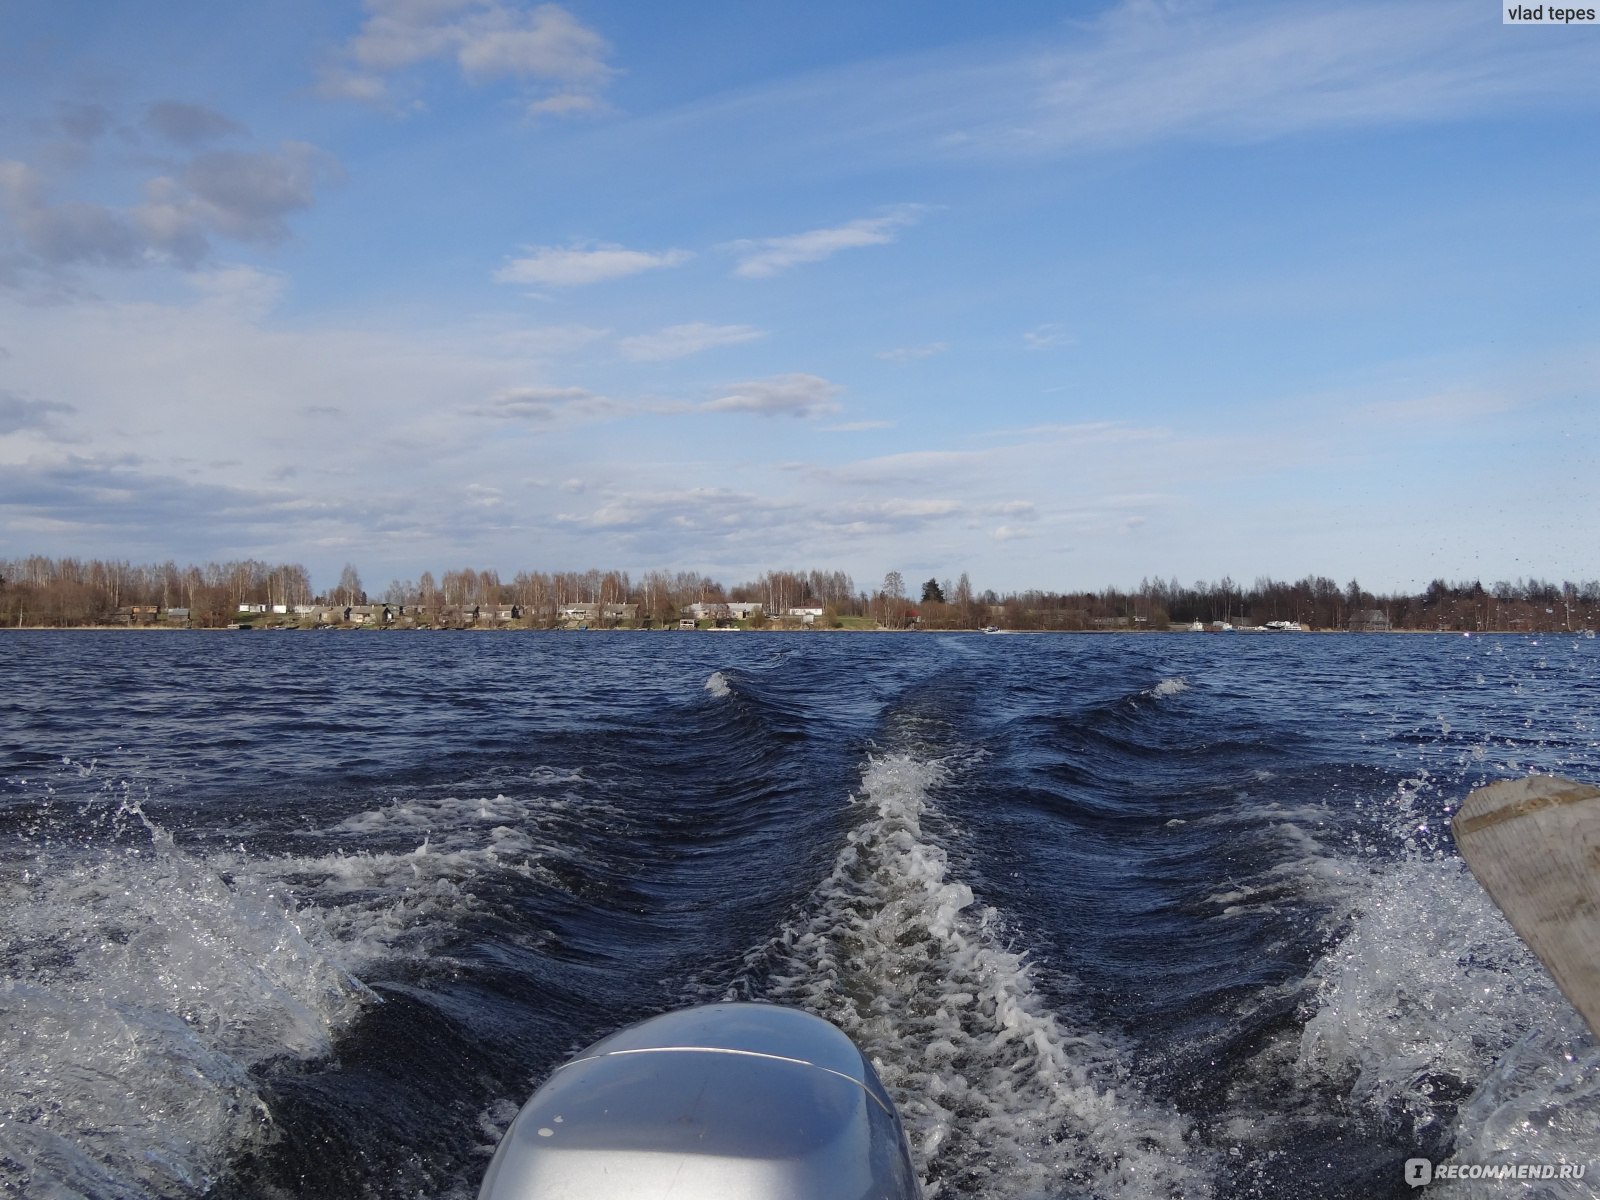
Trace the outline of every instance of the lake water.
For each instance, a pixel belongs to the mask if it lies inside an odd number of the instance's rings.
[[[1600,641],[1561,637],[563,633],[16,633],[0,638],[0,1192],[32,1197],[472,1197],[499,1133],[543,1075],[574,1050],[627,1022],[700,999],[749,998],[799,1005],[835,1021],[868,1051],[900,1105],[929,1198],[1406,1196],[1405,1159],[1591,1165],[1583,1181],[1435,1183],[1428,1192],[1459,1196],[1600,1196],[1600,1048],[1459,862],[1447,818],[1474,785],[1538,770],[1600,780]]]

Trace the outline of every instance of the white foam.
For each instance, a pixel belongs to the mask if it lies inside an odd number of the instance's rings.
[[[1584,1185],[1528,1186],[1523,1193],[1559,1196],[1596,1195],[1594,1147],[1600,1144],[1600,1049],[1574,1011],[1548,1024],[1536,1026],[1504,1052],[1462,1108],[1458,1118],[1454,1158],[1462,1162],[1568,1164],[1587,1167]],[[1462,1185],[1456,1195],[1486,1197],[1507,1194],[1505,1181]]]
[[[372,996],[302,929],[300,915],[273,893],[228,883],[150,824],[151,842],[64,853],[41,847],[6,889],[0,956],[8,974],[0,983],[0,1127],[5,1129],[6,1155],[0,1159],[0,1192],[5,1192],[15,1163],[31,1195],[163,1196],[200,1193],[217,1177],[229,1154],[271,1136],[271,1117],[250,1080],[249,1067],[272,1056],[312,1058],[329,1053],[333,1036]]]
[[[712,672],[704,682],[704,687],[707,692],[719,698],[728,696],[731,690],[726,676],[720,670]]]
[[[1543,970],[1458,859],[1425,860],[1413,857],[1384,870],[1370,881],[1349,935],[1317,967],[1319,1011],[1305,1026],[1301,1060],[1322,1070],[1341,1067],[1356,1071],[1356,1094],[1398,1100],[1424,1119],[1429,1101],[1409,1092],[1424,1077],[1447,1072],[1468,1081],[1484,1077],[1500,1055],[1535,1024],[1565,1024],[1568,1007]]]
[[[409,849],[386,851],[359,849],[318,854],[226,858],[227,869],[237,877],[264,887],[292,890],[302,906],[302,921],[315,922],[327,944],[337,946],[341,962],[359,974],[386,960],[436,958],[442,946],[457,936],[461,922],[481,907],[476,891],[485,883],[510,876],[556,883],[544,861],[566,855],[552,822],[574,812],[574,802],[563,796],[532,793],[522,796],[403,798],[345,819],[317,836],[355,835],[358,844],[374,835],[413,840]],[[583,810],[591,818],[611,810],[592,803]]]
[[[509,875],[549,879],[542,862],[573,819],[607,819],[607,807],[540,790],[524,796],[401,798],[312,832],[318,852],[256,857],[245,851],[188,854],[132,803],[97,824],[106,845],[40,844],[0,891],[7,917],[0,934],[0,1128],[5,1129],[5,1154],[0,1156],[0,1194],[7,1194],[14,1162],[32,1194],[143,1197],[200,1194],[215,1180],[230,1156],[272,1138],[271,1116],[255,1091],[249,1068],[274,1057],[318,1058],[330,1053],[334,1038],[374,996],[354,977],[381,963],[410,958],[436,959],[475,909],[482,884]],[[405,849],[326,851],[328,842],[365,846],[375,839]],[[577,775],[557,772],[538,777],[542,783],[573,783]]]
[[[1177,676],[1163,679],[1147,690],[1146,694],[1158,698],[1164,698],[1180,694],[1189,690],[1191,686],[1185,677]]]
[[[1546,973],[1457,857],[1415,848],[1399,861],[1367,872],[1356,894],[1350,933],[1312,971],[1317,1010],[1302,1030],[1297,1065],[1302,1077],[1336,1081],[1354,1100],[1379,1111],[1405,1113],[1420,1129],[1434,1125],[1449,1108],[1438,1103],[1438,1087],[1472,1092],[1456,1114],[1453,1133],[1459,1161],[1494,1160],[1513,1153],[1552,1162],[1588,1162],[1600,1138],[1600,1049]]]
[[[855,803],[862,817],[806,914],[753,956],[768,966],[770,998],[803,1005],[839,1024],[869,1053],[900,1106],[929,1200],[945,1195],[970,1200],[1059,1195],[1064,1186],[1103,1196],[1208,1196],[1208,1173],[1199,1167],[1184,1120],[1141,1096],[1121,1066],[1120,1048],[1103,1036],[1075,1027],[1048,1007],[1025,955],[1008,948],[999,913],[975,902],[970,887],[954,875],[948,852],[927,825],[935,816],[931,794],[946,772],[940,764],[889,754],[869,762]]]

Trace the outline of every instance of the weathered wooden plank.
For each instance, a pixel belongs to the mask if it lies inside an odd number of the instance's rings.
[[[1469,868],[1591,1028],[1600,1038],[1600,788],[1555,776],[1533,776],[1491,784],[1470,793],[1451,823],[1458,847]]]

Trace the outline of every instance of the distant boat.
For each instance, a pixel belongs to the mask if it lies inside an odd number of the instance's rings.
[[[985,634],[996,634],[1001,632],[1000,628],[990,625],[985,627],[982,631]]]
[[[1188,627],[1190,632],[1204,632],[1205,628],[1203,624],[1200,620],[1197,619]]]

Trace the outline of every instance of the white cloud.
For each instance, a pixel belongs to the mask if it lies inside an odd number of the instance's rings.
[[[486,404],[469,410],[471,414],[495,419],[546,424],[560,419],[599,420],[621,415],[626,409],[616,402],[580,387],[529,386],[510,389],[500,393]]]
[[[844,484],[875,485],[915,483],[924,484],[956,474],[968,476],[975,472],[981,473],[989,469],[994,460],[995,453],[960,450],[930,450],[906,452],[866,459],[836,467],[814,468],[813,473],[820,478]]]
[[[528,115],[532,117],[555,116],[559,117],[592,114],[604,111],[606,106],[598,97],[579,93],[563,92],[530,103],[527,107]]]
[[[187,278],[190,285],[215,306],[223,306],[242,315],[254,317],[264,316],[277,306],[285,290],[286,279],[281,275],[244,265],[234,264],[194,272]]]
[[[764,239],[744,240],[728,243],[726,247],[742,256],[734,273],[744,278],[763,278],[773,276],[794,266],[823,260],[845,249],[884,244],[894,241],[898,230],[915,222],[921,211],[921,205],[903,205],[882,216],[856,220],[841,226]]]
[[[1010,500],[993,505],[987,510],[993,514],[1017,517],[1033,517],[1036,512],[1036,506],[1033,502],[1025,500]]]
[[[812,154],[839,171],[933,161],[1058,157],[1185,138],[1213,142],[1269,139],[1320,130],[1429,123],[1475,115],[1520,116],[1555,104],[1592,113],[1600,96],[1600,79],[1586,38],[1510,39],[1484,0],[1352,0],[1348,3],[1223,4],[1205,0],[1129,0],[1097,7],[1099,18],[1063,7],[1054,40],[1041,28],[1020,39],[861,59],[713,99],[659,119],[677,126],[692,120],[721,132],[747,128],[828,132],[773,142],[772,157]]]
[[[863,420],[865,421],[848,422],[822,427],[822,432],[838,433],[859,432],[890,428],[894,427],[895,422],[884,420]]]
[[[388,99],[394,74],[430,61],[452,61],[465,79],[474,84],[505,77],[556,88],[552,94],[529,104],[534,115],[559,115],[592,110],[599,105],[595,95],[616,73],[605,61],[610,48],[602,37],[555,3],[529,6],[517,0],[366,0],[367,17],[361,28],[323,72],[320,87],[325,96],[373,102]]]
[[[615,245],[603,245],[590,249],[579,247],[528,247],[524,256],[511,259],[493,276],[497,282],[561,287],[586,285],[625,277],[650,270],[678,266],[692,258],[691,252],[676,249],[659,252],[631,250]]]
[[[838,411],[840,406],[831,398],[843,389],[816,375],[796,373],[737,384],[728,394],[699,406],[702,411],[721,412],[749,412],[764,415],[788,415],[803,417]]]
[[[860,516],[868,516],[897,521],[923,521],[954,515],[960,512],[962,507],[957,501],[941,498],[895,498],[874,503],[852,506],[849,511]]]
[[[1480,10],[1474,5],[1374,3],[1336,5],[1222,6],[1133,2],[1114,8],[1100,21],[1091,44],[1034,61],[1032,75],[1044,78],[1020,120],[992,135],[1017,150],[1032,151],[1142,142],[1178,135],[1255,139],[1318,128],[1439,119],[1543,94],[1569,94],[1580,79],[1577,46],[1511,49],[1486,34]],[[1593,71],[1581,90],[1593,93]]]
[[[1036,442],[1045,440],[1076,444],[1140,441],[1169,436],[1169,430],[1157,426],[1137,427],[1114,421],[1097,421],[1072,424],[1047,423],[1020,428],[1004,428],[985,432],[982,436],[987,438],[1008,439],[1022,438]]]
[[[1031,350],[1040,350],[1073,345],[1074,340],[1066,327],[1057,323],[1045,323],[1025,332],[1023,337],[1026,347]]]
[[[947,343],[940,341],[917,346],[895,348],[877,353],[876,357],[884,361],[903,363],[924,359],[945,353],[948,349]]]
[[[660,361],[686,357],[712,348],[749,342],[766,336],[764,331],[748,325],[719,325],[698,322],[670,326],[655,333],[624,338],[619,344],[625,356],[636,361]]]

